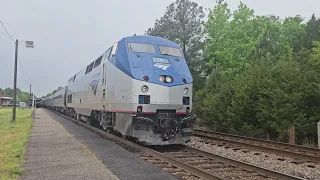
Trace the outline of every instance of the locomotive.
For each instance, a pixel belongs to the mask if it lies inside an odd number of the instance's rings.
[[[122,38],[122,39],[114,44],[84,68],[70,78],[66,86],[50,96],[44,99],[42,103],[44,107],[60,112],[81,121],[91,124],[95,123],[108,132],[112,131],[120,134],[125,138],[133,138],[138,142],[147,145],[159,145],[180,144],[188,142],[193,134],[194,118],[192,114],[192,77],[188,67],[182,50],[178,44],[163,38],[153,36],[137,35]]]

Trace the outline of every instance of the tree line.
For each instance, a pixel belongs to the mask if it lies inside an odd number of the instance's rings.
[[[269,137],[276,140],[288,141],[288,128],[295,127],[297,141],[301,143],[306,138],[316,139],[316,122],[320,121],[320,73],[320,19],[313,14],[308,20],[298,15],[283,18],[273,15],[257,16],[255,12],[244,3],[240,3],[236,10],[232,11],[224,0],[218,0],[209,11],[206,22],[204,8],[190,0],[177,0],[168,6],[164,15],[154,23],[154,27],[148,29],[145,34],[166,38],[180,44],[183,51],[193,77],[194,89],[194,106],[193,111],[199,118],[198,123],[217,131],[255,137]]]
[[[20,102],[27,102],[29,98],[32,98],[33,97],[33,93],[31,93],[31,96],[29,92],[25,92],[21,90],[18,87],[17,89],[17,101]],[[2,94],[6,96],[14,98],[13,97],[14,93],[12,88],[8,87],[3,89],[0,88],[0,94]],[[61,89],[64,88],[60,86],[55,90],[54,90],[50,93],[48,93],[47,95],[40,97],[43,98],[48,97],[55,93]],[[35,97],[36,99],[36,96]]]
[[[17,101],[20,102],[27,102],[30,97],[31,99],[33,95],[31,92],[31,96],[29,92],[25,92],[21,90],[18,87],[16,91],[17,95]],[[8,87],[3,89],[0,88],[0,94],[2,94],[9,97],[13,98],[14,91],[15,90]]]
[[[41,98],[45,98],[51,96],[57,92],[58,91],[62,89],[64,87],[59,86],[58,88],[54,90],[50,93],[49,93],[46,95],[41,97]]]

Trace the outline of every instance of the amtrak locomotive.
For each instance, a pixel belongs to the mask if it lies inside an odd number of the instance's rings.
[[[141,143],[148,145],[157,145],[180,144],[188,142],[193,134],[193,129],[194,119],[191,113],[192,109],[192,78],[181,48],[178,44],[162,38],[150,36],[135,36],[126,37],[117,42],[86,67],[69,79],[66,87],[65,87],[46,99],[42,102],[44,106],[90,124],[95,123],[99,125],[105,130],[119,133],[124,137],[130,137]]]

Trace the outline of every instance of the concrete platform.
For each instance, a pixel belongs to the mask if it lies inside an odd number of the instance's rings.
[[[102,179],[141,180],[175,180],[177,178],[154,165],[146,162],[133,153],[129,152],[122,147],[111,141],[102,138],[98,135],[78,126],[72,122],[45,109],[36,109],[36,117],[34,125],[27,148],[26,157],[24,164],[25,172],[21,179]]]
[[[24,170],[24,174],[18,179],[29,180],[60,180],[69,179],[67,180],[76,179],[103,179],[118,180],[119,178],[112,173],[107,167],[86,148],[83,144],[78,141],[69,133],[66,130],[61,124],[51,118],[46,110],[40,109],[36,109],[36,116],[27,146],[24,163],[21,165]]]

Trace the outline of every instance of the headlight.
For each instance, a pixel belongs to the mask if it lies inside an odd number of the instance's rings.
[[[185,88],[184,91],[185,94],[189,93],[188,92],[188,88]]]
[[[163,76],[159,76],[159,80],[162,82],[164,82],[165,78]]]
[[[144,85],[141,87],[141,91],[144,93],[148,92],[148,86]]]
[[[168,76],[166,78],[166,82],[171,83],[172,81],[172,77]]]

